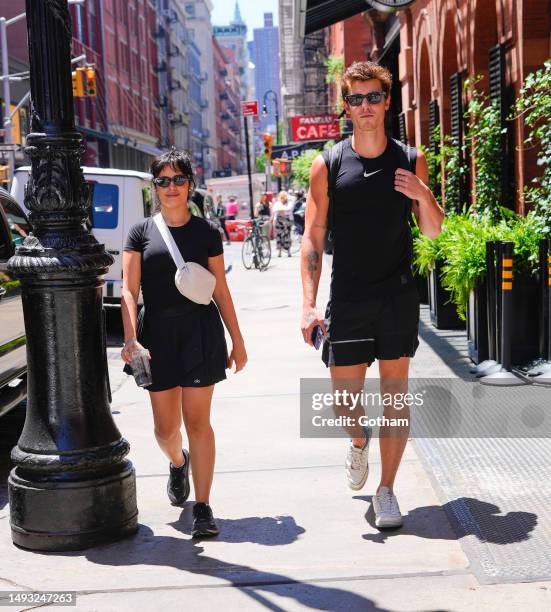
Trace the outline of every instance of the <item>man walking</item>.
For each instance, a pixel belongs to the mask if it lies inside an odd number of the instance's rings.
[[[378,359],[381,397],[407,392],[409,363],[418,346],[419,299],[411,272],[412,241],[409,223],[413,211],[422,234],[434,239],[440,232],[444,213],[428,187],[428,168],[423,153],[385,136],[385,113],[390,107],[391,74],[386,68],[371,62],[355,62],[345,72],[342,83],[344,107],[354,127],[350,138],[337,144],[329,154],[318,156],[312,165],[301,254],[301,270],[303,290],[303,310],[301,328],[305,342],[312,344],[312,332],[317,324],[325,334],[322,358],[331,373],[333,390],[357,394],[363,390],[367,368]],[[394,490],[394,481],[407,440],[408,428],[392,428],[384,425],[379,431],[382,469],[381,479],[373,500],[377,528],[397,528],[403,523]],[[352,425],[346,429],[351,438],[345,463],[348,483],[353,490],[361,489],[367,480],[370,430]],[[317,309],[316,300],[321,270],[323,250],[328,224],[333,237],[333,263],[330,298],[324,318]],[[396,409],[393,401],[384,408],[384,417],[410,418],[407,408]],[[356,418],[363,413],[363,407],[351,405],[339,409]]]

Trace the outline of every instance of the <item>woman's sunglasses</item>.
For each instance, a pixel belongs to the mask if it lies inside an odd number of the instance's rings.
[[[190,178],[183,175],[176,175],[172,177],[162,176],[164,177],[157,177],[152,180],[153,184],[158,187],[165,188],[169,187],[170,183],[173,182],[175,186],[181,187],[187,182],[192,180]]]
[[[357,107],[362,105],[364,98],[370,104],[376,104],[380,103],[383,97],[386,96],[386,93],[382,91],[373,91],[366,94],[351,94],[344,96],[344,100],[348,102],[350,106]]]

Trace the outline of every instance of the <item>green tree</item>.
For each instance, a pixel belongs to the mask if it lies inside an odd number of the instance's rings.
[[[309,183],[310,170],[314,160],[319,154],[319,150],[307,150],[304,151],[292,161],[292,173],[295,180],[301,187],[307,188]]]
[[[540,223],[542,233],[549,236],[551,232],[551,58],[545,62],[543,67],[527,76],[520,91],[515,107],[516,112],[523,116],[525,124],[530,128],[529,134],[525,141],[528,146],[533,147],[539,146],[537,157],[537,165],[542,168],[542,176],[532,177],[532,186],[525,188],[524,195],[526,200],[532,204]]]
[[[256,171],[259,173],[265,173],[266,171],[266,164],[267,158],[265,153],[262,153],[260,156],[256,157]]]
[[[501,182],[502,155],[501,142],[502,134],[499,101],[495,100],[490,100],[487,94],[477,88],[482,77],[478,76],[473,79],[467,79],[465,86],[471,90],[471,96],[465,115],[468,120],[468,132],[466,140],[471,146],[474,171],[474,195],[473,212],[480,214],[488,210],[493,218],[498,219],[502,213],[502,203]]]

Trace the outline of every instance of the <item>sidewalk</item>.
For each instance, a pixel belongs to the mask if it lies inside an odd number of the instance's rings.
[[[190,538],[191,504],[182,509],[170,506],[166,497],[167,462],[155,445],[148,395],[123,374],[117,349],[109,349],[113,415],[122,433],[132,443],[130,457],[136,467],[140,531],[134,538],[85,551],[60,554],[29,553],[12,546],[8,525],[9,507],[0,508],[0,589],[77,590],[78,610],[209,610],[287,610],[310,609],[345,610],[548,610],[551,605],[551,582],[507,583],[484,584],[473,560],[475,548],[464,551],[461,541],[477,535],[457,535],[443,506],[448,491],[434,475],[430,448],[409,441],[395,486],[406,524],[400,531],[382,533],[375,529],[371,500],[380,472],[378,441],[374,440],[370,453],[370,476],[364,489],[356,494],[346,487],[344,475],[345,440],[299,438],[299,378],[328,376],[317,352],[303,343],[299,331],[301,296],[297,257],[274,259],[268,272],[246,271],[240,265],[238,244],[233,244],[233,270],[228,277],[249,354],[248,368],[217,386],[213,407],[213,424],[217,437],[217,465],[211,502],[222,532],[218,538],[197,543]],[[447,338],[438,340],[428,324],[422,326],[421,345],[412,364],[411,376],[452,377],[467,362],[461,354],[461,333],[450,345]],[[319,307],[326,305],[330,260],[325,260]],[[473,497],[467,480],[461,480],[464,498]],[[548,553],[549,540],[538,538],[542,556]]]

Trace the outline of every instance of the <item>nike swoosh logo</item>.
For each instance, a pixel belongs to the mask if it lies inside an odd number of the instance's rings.
[[[368,173],[364,171],[364,175],[362,175],[366,178],[379,172],[383,170],[381,169]]]

